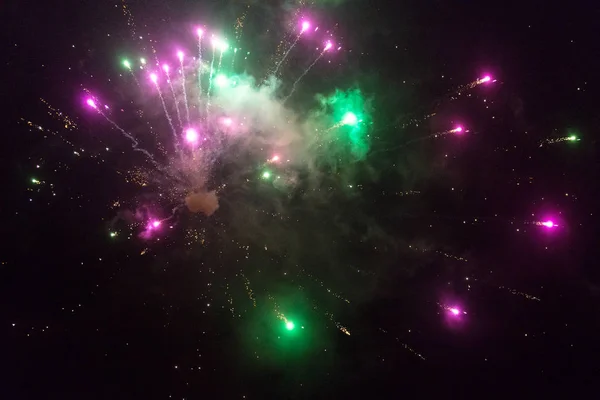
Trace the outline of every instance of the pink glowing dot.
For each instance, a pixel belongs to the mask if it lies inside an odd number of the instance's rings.
[[[92,99],[87,99],[86,103],[88,103],[86,104],[92,108],[96,109],[97,107],[94,100]]]
[[[327,41],[325,45],[325,46],[324,50],[326,51],[332,48],[333,45],[331,41]]]
[[[169,66],[166,64],[163,65],[163,69],[168,75],[169,71]]]
[[[183,62],[184,54],[182,51],[178,51],[177,54],[178,57],[180,62]]]
[[[461,133],[463,130],[462,126],[458,126],[453,130],[457,133]]]
[[[488,75],[484,77],[481,80],[482,84],[483,83],[491,81],[491,77]]]
[[[278,155],[274,155],[276,156],[273,156],[271,160],[272,162],[276,162],[279,161],[280,157]]]
[[[204,32],[203,29],[199,28],[197,30],[197,35],[200,37],[202,37]]]
[[[223,124],[228,125],[226,126],[230,126],[232,123],[233,122],[231,118],[226,118],[224,119],[223,120]]]
[[[303,21],[301,26],[302,28],[301,27],[301,32],[303,32],[309,29],[310,27],[310,23],[307,21]]]
[[[548,228],[552,228],[556,226],[553,222],[554,221],[548,220],[549,221],[545,221],[540,224]]]
[[[157,220],[156,220],[154,221],[153,221],[151,225],[152,225],[153,228],[158,228],[161,224],[161,222]]]
[[[150,80],[154,83],[156,84],[158,79],[158,77],[155,73],[151,73],[150,76]]]
[[[450,313],[455,316],[459,315],[460,314],[460,310],[457,308],[452,307],[454,308],[449,308]]]
[[[193,143],[197,141],[198,139],[198,134],[196,130],[192,128],[190,128],[186,130],[186,139],[189,143]]]

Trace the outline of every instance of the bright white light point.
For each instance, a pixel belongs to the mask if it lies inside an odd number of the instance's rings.
[[[186,140],[191,143],[196,142],[198,139],[198,134],[196,130],[192,128],[190,128],[186,130]]]
[[[343,118],[342,123],[346,125],[353,125],[357,124],[358,120],[357,116],[353,113],[349,112],[345,114]]]
[[[202,36],[204,32],[201,28],[198,28],[197,30],[197,34],[199,37],[203,37]]]
[[[303,32],[310,28],[310,23],[306,21],[302,22],[302,27],[301,32]]]
[[[454,131],[457,132],[462,132],[463,130],[462,126],[459,126],[455,128]]]
[[[156,84],[158,79],[157,75],[155,73],[151,73],[153,74],[150,74],[150,78],[152,82]]]
[[[481,81],[483,83],[488,82],[492,79],[491,78],[490,76],[486,76],[482,78]]]
[[[159,221],[153,221],[152,224],[153,227],[156,228],[160,226],[161,224],[161,222]]]
[[[178,57],[180,62],[183,62],[184,54],[182,51],[178,51],[177,54]]]
[[[166,64],[163,65],[163,69],[168,75],[169,71],[169,66]]]
[[[460,311],[456,308],[450,308],[449,310],[452,314],[456,316],[457,315],[459,315]]]
[[[275,162],[279,160],[280,159],[278,155],[276,155],[272,157],[271,161]]]
[[[93,99],[88,99],[86,102],[88,106],[92,107],[92,108],[96,109],[96,105]]]
[[[552,228],[556,225],[552,222],[554,221],[544,221],[546,222],[542,222],[542,225],[548,228]]]
[[[215,82],[217,86],[222,87],[226,86],[227,85],[229,81],[227,77],[225,75],[221,74],[220,74],[215,77]]]
[[[232,123],[232,119],[230,118],[225,118],[223,121],[224,124],[228,126],[230,126]]]
[[[17,325],[14,323],[12,323],[12,326],[15,327]]]
[[[143,58],[140,59],[141,64],[145,65],[146,64],[146,60]]]
[[[331,41],[327,41],[324,49],[326,51],[332,48],[333,45]]]

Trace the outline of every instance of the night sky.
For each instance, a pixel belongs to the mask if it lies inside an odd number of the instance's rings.
[[[174,1],[151,0],[34,2],[30,0],[2,5],[2,111],[4,115],[2,234],[0,257],[0,337],[2,341],[0,397],[8,399],[231,399],[399,398],[408,396],[491,397],[505,393],[515,398],[593,394],[600,371],[596,358],[600,328],[600,209],[598,78],[600,58],[597,30],[600,6],[541,2],[366,1],[362,0]],[[217,38],[212,51],[208,35],[226,39],[230,47],[219,56]],[[197,26],[203,26],[202,64],[198,59]],[[199,142],[185,139],[189,126],[199,131]],[[164,61],[170,63],[170,76],[161,69]],[[310,21],[310,28],[300,32],[301,21]],[[177,61],[177,50],[185,51],[185,61]]]

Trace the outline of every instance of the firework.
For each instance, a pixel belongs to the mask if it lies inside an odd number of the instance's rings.
[[[545,145],[555,144],[565,142],[577,142],[581,140],[575,135],[571,134],[571,135],[563,137],[554,138],[550,138],[546,139],[541,142],[540,141],[539,147],[543,147]]]
[[[141,110],[133,117],[127,117],[127,107],[119,114],[99,101],[102,94],[86,96],[85,104],[131,142],[133,150],[144,153],[151,166],[136,165],[126,178],[153,195],[154,201],[139,200],[140,206],[127,221],[143,240],[164,239],[173,227],[186,223],[186,246],[191,249],[209,246],[212,237],[218,237],[212,242],[234,244],[223,253],[223,263],[233,260],[245,262],[243,272],[235,275],[245,289],[244,304],[236,299],[232,275],[221,285],[231,316],[238,317],[246,308],[267,307],[275,327],[291,336],[299,335],[308,325],[293,304],[285,304],[283,294],[270,294],[263,276],[276,274],[263,259],[296,259],[295,248],[287,249],[286,239],[318,254],[330,252],[320,247],[335,246],[340,232],[329,235],[337,239],[328,241],[324,231],[334,229],[341,214],[334,209],[320,214],[320,207],[313,207],[316,228],[307,236],[299,224],[313,218],[307,207],[290,205],[304,200],[311,205],[330,202],[329,197],[317,198],[322,190],[333,198],[335,192],[356,195],[364,188],[349,167],[366,159],[370,150],[372,121],[370,99],[356,87],[327,93],[313,93],[319,104],[313,109],[295,109],[285,103],[298,89],[302,80],[326,54],[342,47],[325,38],[305,20],[301,20],[283,50],[268,80],[258,80],[246,74],[236,74],[233,67],[239,43],[230,42],[234,50],[228,53],[229,42],[210,33],[212,29],[197,28],[193,37],[194,53],[197,39],[197,61],[184,47],[164,56],[153,55],[162,64],[147,68],[146,59],[139,59],[140,70],[127,60],[122,62],[128,73],[124,82],[131,85],[129,73],[139,86],[138,76],[149,79],[153,86],[139,88],[140,99],[133,98],[128,103]],[[328,302],[346,307],[356,302],[349,291],[335,286],[335,279],[325,285],[322,280],[308,273],[289,275],[303,267],[282,263],[278,273],[294,293],[301,293],[304,282],[316,282],[326,300],[311,307],[343,336],[361,337]],[[291,85],[276,78],[289,55],[309,33],[322,43],[316,54],[305,55],[308,65]],[[415,140],[464,135],[468,129],[451,121],[444,121],[443,130]],[[442,305],[445,314],[459,322],[466,313],[459,305]],[[432,249],[429,254],[435,254],[453,261],[467,262],[464,257]],[[127,236],[121,228],[111,225],[107,235],[116,240]],[[462,87],[469,88],[494,82],[489,75]],[[412,196],[422,192],[397,187],[394,196]],[[203,40],[209,35],[212,54],[203,54]],[[540,221],[540,226],[551,228],[557,226],[552,221]],[[154,245],[150,242],[141,254],[151,254]],[[369,235],[377,236],[378,229],[368,226]],[[424,359],[407,345],[401,344],[404,348]],[[284,98],[280,88],[291,89]],[[377,243],[372,246],[377,250],[384,246]],[[354,216],[349,216],[349,224],[355,223]]]
[[[291,97],[295,91],[298,84],[302,79],[323,56],[323,55],[333,47],[333,43],[331,41],[327,41],[325,44],[323,49],[316,58],[305,70],[297,79],[294,83],[293,82],[292,88],[289,94],[283,101],[285,103],[289,97]]]
[[[307,31],[310,27],[310,23],[307,21],[302,21],[301,26],[300,32],[290,46],[276,66],[276,67],[273,73],[275,75],[278,71],[282,64],[285,60],[291,51],[295,46],[298,42],[303,33]]]

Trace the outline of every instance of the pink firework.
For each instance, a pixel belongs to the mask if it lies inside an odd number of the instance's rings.
[[[178,51],[177,54],[178,58],[180,62],[183,62],[184,54],[182,51]]]
[[[491,77],[488,75],[487,75],[481,79],[480,82],[483,83],[489,82],[491,81]]]
[[[149,229],[154,229],[158,228],[161,224],[161,221],[157,220],[154,220],[150,222],[148,226]]]
[[[231,126],[233,122],[231,118],[224,118],[222,121],[223,124],[227,126]]]
[[[457,316],[460,314],[460,310],[459,309],[455,307],[452,307],[447,310],[452,314],[452,315]]]
[[[150,76],[150,80],[155,84],[157,84],[158,78],[157,74],[153,73],[151,73]]]
[[[163,69],[167,75],[168,73],[169,75],[169,65],[165,64],[163,65]]]
[[[541,225],[546,227],[548,228],[552,228],[556,227],[555,223],[553,221],[549,220],[547,221],[541,222]]]
[[[199,28],[198,28],[196,32],[197,32],[198,37],[200,38],[202,37],[204,33],[203,29]]]
[[[325,45],[324,51],[327,51],[333,47],[333,45],[331,41],[327,41]]]
[[[453,128],[453,132],[456,133],[462,133],[463,131],[463,127],[461,126],[457,126],[454,130]]]
[[[303,21],[301,27],[301,33],[302,33],[309,29],[310,27],[310,23],[307,21]]]
[[[97,107],[94,100],[90,98],[89,98],[86,100],[86,104],[92,108],[96,109]]]
[[[186,135],[185,133],[186,141],[189,143],[194,143],[198,141],[198,138],[199,136],[196,130],[192,128],[190,128],[186,130]]]

